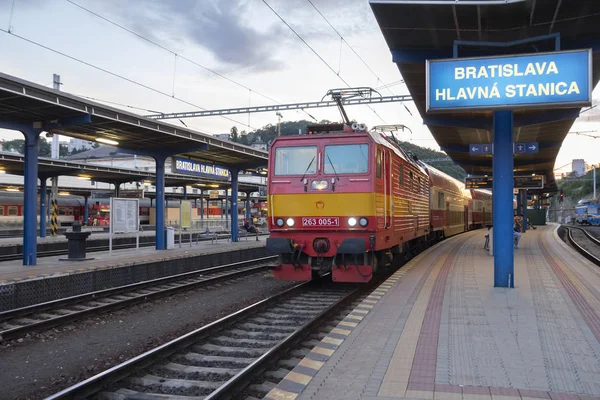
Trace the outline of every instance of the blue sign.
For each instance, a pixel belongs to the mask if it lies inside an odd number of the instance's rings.
[[[213,165],[187,159],[175,157],[172,157],[172,162],[171,166],[172,172],[177,173],[189,174],[197,176],[212,178],[213,179],[228,180],[230,176],[229,170],[225,168]]]
[[[591,50],[582,50],[507,56],[474,58],[435,60],[428,60],[426,68],[427,77],[426,81],[427,85],[426,96],[428,112],[440,111],[484,109],[489,110],[549,106],[583,106],[591,104],[592,79]]]
[[[514,153],[517,154],[535,154],[539,152],[539,146],[538,142],[524,142],[522,143],[515,143],[514,146]]]
[[[492,145],[490,144],[470,144],[469,147],[469,153],[472,155],[483,155],[492,154]]]

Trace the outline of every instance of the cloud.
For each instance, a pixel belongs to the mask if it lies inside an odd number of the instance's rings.
[[[159,43],[184,49],[186,45],[197,45],[209,51],[218,62],[225,64],[224,68],[235,67],[265,71],[281,68],[284,64],[277,56],[276,48],[281,42],[285,27],[278,24],[266,28],[261,22],[247,20],[252,10],[248,0],[229,0],[225,1],[205,0],[178,0],[174,1],[154,0],[137,0],[128,2],[125,8],[120,0],[113,0],[112,7],[104,8],[126,19],[129,27],[138,33]]]

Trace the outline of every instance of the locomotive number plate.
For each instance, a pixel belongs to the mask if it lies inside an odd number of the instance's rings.
[[[302,218],[302,226],[320,226],[318,227],[326,226],[330,226],[335,227],[339,226],[339,218],[324,217],[320,217],[318,218]]]

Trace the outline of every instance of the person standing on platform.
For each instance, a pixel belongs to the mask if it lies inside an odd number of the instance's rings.
[[[514,247],[518,249],[521,236],[522,226],[521,227],[520,217],[516,216],[514,220],[514,231],[513,233]]]

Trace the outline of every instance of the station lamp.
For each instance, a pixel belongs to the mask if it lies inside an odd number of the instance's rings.
[[[120,143],[117,141],[106,138],[96,138],[95,140],[100,143],[116,146]]]

